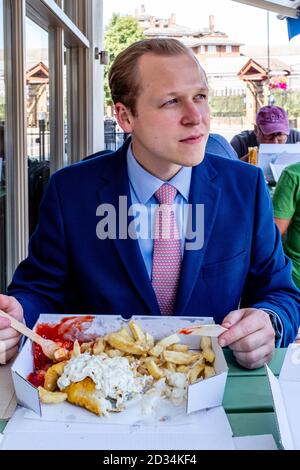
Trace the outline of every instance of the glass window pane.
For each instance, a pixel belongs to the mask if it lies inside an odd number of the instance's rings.
[[[29,232],[32,234],[36,226],[38,218],[40,202],[50,174],[50,133],[49,110],[49,37],[48,32],[44,30],[28,18],[26,20],[26,84],[27,118],[27,145],[28,167],[29,201]]]
[[[6,271],[7,267],[6,250],[6,182],[5,159],[5,147],[4,143],[5,131],[5,92],[4,69],[4,43],[3,20],[3,0],[0,0],[0,292],[4,292],[6,288]]]

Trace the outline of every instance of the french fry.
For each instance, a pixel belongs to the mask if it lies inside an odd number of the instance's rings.
[[[146,332],[145,335],[146,341],[145,339],[146,347],[146,348],[148,351],[153,348],[155,343],[154,340],[153,336]]]
[[[87,353],[91,354],[93,353],[93,351],[94,342],[92,342],[92,341],[90,342],[82,343],[80,346],[81,353],[89,352]]]
[[[176,367],[176,371],[179,372],[184,373],[188,373],[190,370],[189,366],[184,365],[180,365]]]
[[[198,363],[192,367],[189,371],[187,375],[190,384],[191,384],[195,383],[198,379],[200,375],[204,370],[205,369],[205,365],[200,363]]]
[[[206,348],[208,349],[204,349],[202,353],[205,360],[210,363],[213,363],[215,358],[215,355],[212,349],[210,348]]]
[[[132,321],[129,322],[129,327],[135,340],[140,343],[143,344],[147,343],[146,342],[146,338],[145,334],[141,328],[136,322]]]
[[[190,364],[196,360],[199,354],[195,354],[190,352],[185,352],[187,353],[174,351],[165,350],[163,353],[163,356],[166,361],[169,362],[173,363],[177,365],[186,365]]]
[[[118,349],[108,349],[104,352],[111,358],[116,357],[120,357],[124,356],[124,352]]]
[[[211,349],[212,345],[211,340],[211,338],[206,336],[202,336],[200,342],[200,346],[202,350],[209,348]]]
[[[211,366],[205,366],[204,373],[204,375],[205,379],[206,379],[215,375],[216,373],[215,374],[215,369]]]
[[[50,391],[52,392],[56,390],[57,386],[57,381],[59,377],[63,374],[64,368],[66,361],[62,362],[60,362],[55,364],[48,369],[45,375],[44,388],[46,391]]]
[[[166,369],[172,372],[176,372],[176,365],[174,363],[168,362],[167,361],[165,368],[166,366]]]
[[[205,364],[205,360],[202,353],[198,353],[198,358],[194,364],[192,365],[194,366],[198,364]]]
[[[173,335],[168,336],[157,342],[155,346],[150,350],[150,354],[157,357],[161,355],[165,349],[172,345],[180,342],[180,338],[177,334],[173,334]]]
[[[129,341],[134,342],[134,339],[130,332],[127,328],[124,327],[120,329],[117,333],[121,336]]]
[[[62,402],[66,400],[67,398],[67,394],[62,392],[54,392],[46,390],[42,387],[38,387],[39,395],[41,402],[45,404],[57,404]]]
[[[180,344],[174,344],[168,347],[167,349],[169,350],[183,352],[187,352],[189,349],[188,345],[179,343]]]
[[[72,350],[71,356],[72,358],[75,357],[79,356],[81,354],[81,350],[78,340],[75,340],[73,347],[73,352]]]
[[[130,341],[128,340],[117,332],[118,333],[112,333],[107,336],[107,341],[112,347],[120,350],[132,355],[142,355],[146,353],[147,353],[145,347],[137,343],[136,343],[132,340]]]
[[[212,344],[211,339],[212,338],[203,336],[200,341],[200,344],[202,351],[203,356],[206,361],[210,363],[213,363],[215,358],[215,355],[212,349]]]
[[[163,370],[159,368],[159,367],[154,360],[150,357],[149,357],[145,360],[145,364],[150,374],[153,378],[157,380],[161,379],[164,375]]]
[[[100,337],[98,338],[97,338],[93,346],[93,354],[95,355],[99,355],[103,352],[104,352],[106,344],[104,338]]]

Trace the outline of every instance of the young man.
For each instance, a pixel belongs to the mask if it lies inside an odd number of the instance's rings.
[[[258,146],[261,144],[276,144],[295,143],[300,141],[300,132],[295,129],[290,129],[289,126],[288,116],[285,110],[277,106],[264,106],[258,111],[256,119],[256,124],[253,131],[246,130],[233,137],[230,143],[235,150],[240,159],[248,162],[249,157],[248,152],[248,148]]]
[[[292,282],[290,261],[283,254],[279,233],[274,224],[271,205],[262,174],[257,168],[225,158],[205,153],[210,124],[207,80],[204,72],[191,52],[178,41],[170,39],[150,39],[133,44],[117,57],[110,71],[109,81],[118,124],[133,137],[115,154],[82,162],[59,171],[52,177],[42,204],[39,225],[30,242],[29,256],[18,268],[6,296],[0,296],[0,308],[32,325],[40,312],[55,312],[134,315],[139,314],[154,315],[169,314],[181,316],[212,316],[228,330],[218,339],[222,346],[229,345],[241,366],[255,368],[270,360],[276,342],[284,346],[294,339],[299,323],[299,293]],[[10,358],[15,352],[18,340],[6,320],[0,320],[0,336]],[[149,236],[149,230],[140,231],[149,219],[154,235]]]

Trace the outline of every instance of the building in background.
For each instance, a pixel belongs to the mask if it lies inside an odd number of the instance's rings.
[[[191,48],[203,66],[207,74],[211,91],[210,103],[212,112],[212,124],[218,127],[227,126],[245,128],[253,124],[258,108],[272,99],[280,105],[288,104],[288,94],[297,103],[300,99],[300,73],[299,50],[285,47],[271,47],[271,57],[269,62],[267,56],[267,46],[255,47],[250,48],[230,38],[227,33],[219,31],[216,27],[216,19],[212,14],[208,19],[208,27],[191,28],[178,24],[175,15],[171,14],[169,18],[165,19],[147,13],[144,4],[140,9],[135,11],[135,16],[144,32],[145,37],[169,37],[178,39],[184,44]],[[274,93],[269,87],[275,79],[284,76],[286,81],[286,89]],[[291,106],[291,113],[298,115],[295,107]],[[298,122],[293,119],[295,126]]]

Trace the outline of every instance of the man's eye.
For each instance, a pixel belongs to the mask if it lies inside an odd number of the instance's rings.
[[[195,100],[198,101],[204,100],[208,97],[207,96],[206,94],[198,94],[197,96],[196,94]]]
[[[166,106],[174,104],[178,102],[178,100],[174,98],[174,99],[169,100],[162,105],[165,106]]]

